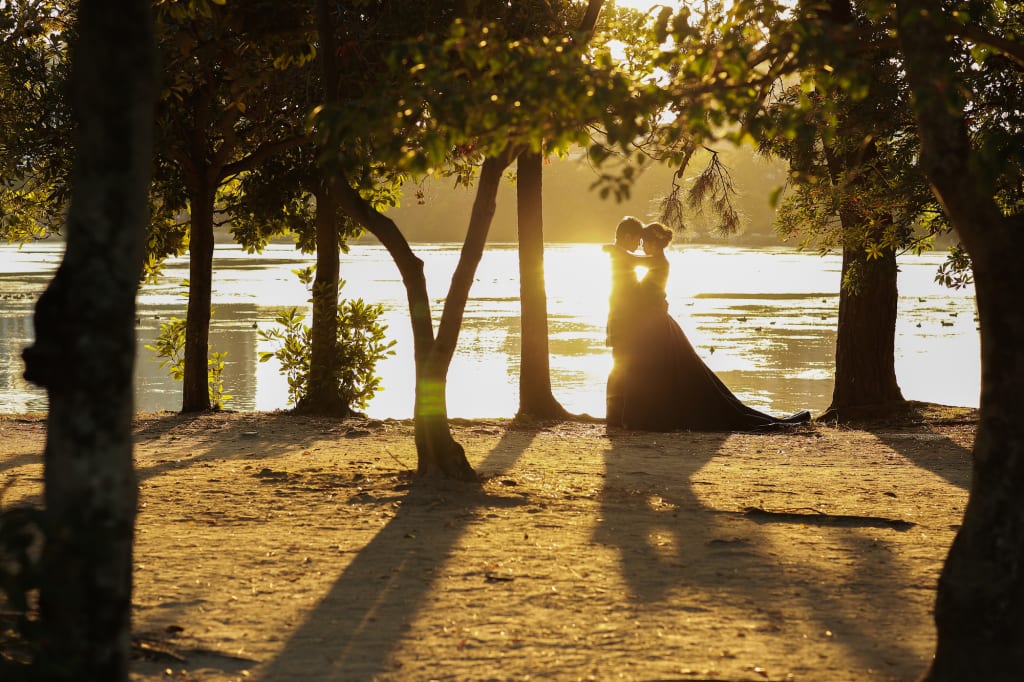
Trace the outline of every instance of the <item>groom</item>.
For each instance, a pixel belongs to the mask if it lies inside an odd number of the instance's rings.
[[[606,334],[606,345],[612,349],[613,366],[608,378],[606,396],[606,425],[622,427],[624,383],[630,372],[630,365],[633,355],[634,338],[632,333],[636,326],[632,318],[634,294],[638,283],[635,269],[642,257],[629,253],[640,247],[643,225],[636,217],[626,216],[619,223],[615,232],[615,243],[604,247],[611,257],[611,288],[609,300],[609,311]]]

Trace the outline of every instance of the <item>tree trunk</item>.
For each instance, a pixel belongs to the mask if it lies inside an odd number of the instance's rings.
[[[413,332],[413,350],[416,366],[416,393],[415,404],[417,471],[424,475],[439,477],[449,477],[461,480],[473,480],[476,476],[461,446],[455,440],[447,422],[447,411],[444,392],[447,366],[428,367],[434,344],[434,330],[426,277],[423,272],[423,261],[416,256],[394,221],[375,210],[342,175],[337,183],[340,202],[346,213],[356,220],[384,245],[401,274],[401,280],[406,289],[406,297],[409,302],[409,317]]]
[[[132,460],[133,374],[135,351],[135,297],[141,275],[148,217],[147,192],[152,162],[152,131],[156,84],[156,51],[149,3],[140,1],[113,3],[82,0],[78,9],[78,37],[73,49],[72,86],[79,133],[63,263],[35,308],[35,345],[25,350],[26,378],[48,389],[49,407],[45,453],[45,544],[42,560],[40,611],[43,636],[35,679],[127,681],[129,677],[132,553],[137,487]]]
[[[296,407],[298,412],[342,417],[350,414],[350,405],[341,398],[335,377],[338,367],[338,302],[340,271],[339,247],[340,238],[337,220],[337,200],[326,172],[322,171],[322,179],[316,197],[316,243],[317,263],[313,291],[310,372],[306,394]],[[322,48],[320,52],[321,79],[324,102],[332,103],[336,102],[339,80],[335,57],[336,52],[335,23],[332,17],[328,0],[317,0],[317,31]]]
[[[214,190],[203,176],[191,190],[191,220],[189,250],[189,274],[190,280],[186,320],[182,409],[183,413],[207,411],[211,409],[208,374],[209,335],[211,317],[213,254],[215,245],[213,224],[214,210]]]
[[[857,284],[853,290],[844,285],[840,291],[834,391],[831,405],[822,418],[841,417],[860,408],[900,403],[904,400],[895,374],[894,343],[898,296],[896,255],[891,249],[884,250],[881,257],[869,260],[862,245],[844,245],[842,269],[843,282],[852,271]]]
[[[953,543],[939,580],[935,617],[938,630],[936,654],[927,679],[937,681],[972,679],[998,681],[1020,680],[1024,664],[1024,486],[1024,410],[1020,403],[1024,388],[1024,307],[1024,273],[1015,259],[1024,245],[1024,225],[1018,225],[1009,250],[993,255],[990,263],[972,253],[981,333],[982,385],[979,422],[973,454],[972,484],[963,523]]]
[[[335,186],[340,204],[345,211],[379,239],[388,250],[400,271],[406,289],[413,335],[416,373],[416,392],[414,410],[418,464],[417,469],[422,476],[476,481],[476,475],[467,460],[463,448],[452,438],[448,422],[445,391],[447,374],[456,345],[469,293],[495,211],[495,199],[503,171],[517,155],[517,151],[509,150],[499,158],[487,158],[483,164],[465,242],[448,291],[436,337],[434,331],[422,260],[415,256],[401,232],[393,221],[377,211],[354,190],[344,174],[339,172]]]
[[[312,295],[311,353],[309,381],[306,394],[295,408],[300,413],[343,417],[350,414],[350,407],[341,397],[335,377],[338,364],[338,291],[340,272],[339,245],[339,233],[335,203],[329,188],[324,187],[317,195],[316,238],[316,271]]]
[[[581,21],[580,31],[585,34],[588,40],[591,38],[594,31],[605,0],[588,0],[587,7],[584,16]]]
[[[537,419],[564,419],[570,415],[553,396],[550,379],[547,298],[545,289],[542,197],[542,157],[539,153],[525,152],[517,159],[517,214],[518,220],[521,317],[521,341],[519,401],[518,417],[527,417]]]
[[[406,291],[413,337],[416,380],[414,411],[418,465],[417,470],[425,475],[466,480],[476,479],[461,447],[452,438],[447,419],[445,388],[447,365],[428,367],[435,344],[432,316],[422,260],[415,255],[399,229],[391,219],[378,212],[351,187],[341,173],[336,182],[340,204],[351,217],[359,222],[387,248],[400,272]]]
[[[477,480],[476,474],[466,458],[464,449],[451,435],[446,407],[446,385],[447,365],[438,361],[434,360],[416,364],[417,379],[414,411],[415,425],[415,439],[417,450],[417,475],[426,478],[440,478],[469,481]]]
[[[874,220],[848,204],[839,210],[843,236],[842,275],[838,321],[834,390],[831,405],[820,419],[856,417],[871,407],[889,409],[904,402],[895,374],[894,342],[898,300],[896,253],[891,249],[883,249],[881,257],[869,258],[865,248],[872,242],[882,242],[886,228],[892,225],[891,217]],[[845,182],[854,188],[864,185],[863,171],[878,154],[875,141],[863,142],[863,132],[854,115],[854,120],[840,120],[835,141],[822,145],[832,185],[840,189]],[[838,26],[850,27],[854,25],[853,4],[848,0],[831,0],[822,15]],[[845,99],[844,93],[836,91],[829,96]]]
[[[517,418],[552,419],[564,419],[572,416],[555,398],[551,390],[548,318],[544,268],[543,206],[543,158],[540,153],[524,152],[518,157],[517,200],[521,306],[520,400]],[[578,29],[584,40],[590,41],[605,0],[589,0]]]
[[[942,13],[925,0],[901,0],[896,3],[900,43],[911,88],[921,142],[921,165],[972,260],[981,334],[981,384],[980,417],[975,441],[970,493],[962,525],[954,541],[940,577],[935,612],[938,645],[926,679],[934,682],[972,679],[996,682],[1020,679],[1024,665],[1024,455],[1024,307],[1024,274],[1019,263],[1020,248],[1024,247],[1024,215],[1005,216],[994,200],[996,188],[983,160],[972,147],[957,92],[953,56],[942,25]]]

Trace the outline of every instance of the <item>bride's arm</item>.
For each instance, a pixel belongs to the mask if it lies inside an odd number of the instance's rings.
[[[602,250],[607,253],[618,252],[620,256],[626,258],[632,265],[642,265],[649,261],[651,257],[646,255],[635,254],[617,246],[614,244],[602,244]]]
[[[624,252],[629,261],[634,265],[648,265],[652,257],[647,255],[635,254],[631,252]]]

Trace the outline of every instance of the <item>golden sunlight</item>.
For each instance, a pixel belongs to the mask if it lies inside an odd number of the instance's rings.
[[[674,9],[678,8],[682,3],[678,0],[653,1],[649,0],[616,0],[615,4],[620,7],[629,7],[644,11],[660,6],[666,6]]]

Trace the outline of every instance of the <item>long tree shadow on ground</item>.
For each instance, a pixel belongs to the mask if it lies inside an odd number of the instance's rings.
[[[920,468],[927,470],[942,478],[951,484],[967,491],[970,484],[970,473],[971,451],[944,435],[927,431],[901,432],[885,430],[873,433],[877,438],[888,447]]]
[[[651,433],[648,457],[673,458],[678,464],[673,475],[653,477],[644,470],[644,459],[629,456],[630,449],[614,439],[605,456],[606,478],[601,504],[601,520],[594,539],[617,549],[623,576],[640,617],[682,623],[679,613],[722,613],[715,621],[749,622],[783,648],[802,637],[820,637],[823,661],[842,648],[840,657],[859,661],[864,670],[881,670],[910,678],[921,672],[920,655],[904,646],[899,616],[902,608],[893,599],[921,586],[907,586],[898,558],[898,535],[915,526],[896,519],[853,514],[762,513],[746,499],[730,499],[714,494],[722,476],[749,477],[749,471],[732,469],[732,462],[723,459],[720,470],[708,475],[705,470],[721,449],[728,434],[691,434],[665,446]],[[748,483],[746,497],[778,491],[779,479]],[[804,661],[794,660],[793,673],[813,675],[822,671],[800,668]],[[881,582],[894,587],[878,595],[869,587]],[[795,499],[805,493],[796,482],[787,484]],[[692,634],[683,629],[671,635],[685,639]],[[912,599],[931,598],[929,594],[913,593]],[[807,545],[807,556],[792,548]],[[702,501],[706,497],[718,499],[713,504]]]
[[[133,433],[137,452],[141,443],[156,451],[146,463],[136,463],[136,471],[139,482],[143,483],[171,469],[180,469],[199,465],[207,458],[227,460],[251,457],[266,460],[304,448],[319,440],[341,436],[355,428],[339,419],[315,418],[286,414],[267,414],[255,413],[232,419],[220,419],[217,413],[190,415],[171,413],[139,421]],[[160,458],[158,440],[179,437],[193,438],[204,447],[196,449],[189,458]],[[275,435],[285,421],[292,428],[297,423],[306,423],[305,435],[297,440],[294,436],[294,428],[288,429],[289,438],[282,438]]]
[[[439,573],[465,532],[483,510],[514,507],[524,503],[519,495],[500,496],[488,494],[471,484],[416,482],[411,486],[395,516],[353,560],[323,598],[291,636],[280,654],[257,672],[260,679],[273,680],[332,682],[372,678],[385,670],[387,659],[405,633],[418,608],[425,605]],[[509,430],[476,469],[484,476],[499,476],[514,466],[535,436],[535,432]]]
[[[965,491],[969,488],[971,452],[970,447],[959,444],[950,437],[935,431],[933,427],[940,426],[952,427],[969,426],[972,433],[977,424],[979,416],[977,408],[959,407],[916,401],[907,401],[900,406],[882,410],[876,414],[869,414],[846,422],[844,426],[870,432],[889,448],[917,466],[933,473]]]

